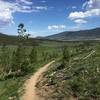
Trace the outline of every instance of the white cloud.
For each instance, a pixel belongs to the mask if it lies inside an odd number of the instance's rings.
[[[61,29],[65,29],[67,27],[64,25],[49,25],[48,28],[50,30],[56,30]]]
[[[16,0],[16,2],[10,2],[2,0],[0,0],[0,28],[3,27],[10,25],[12,23],[14,23],[13,18],[14,20],[13,15],[13,13],[19,12],[22,13],[26,13],[37,12],[45,10],[47,10],[47,7],[43,6],[34,6],[32,1],[30,0]]]
[[[45,0],[43,0],[39,2],[43,3],[47,3],[46,2]]]
[[[43,6],[28,6],[24,5],[26,6],[22,6],[18,4],[17,5],[15,8],[15,11],[18,12],[26,13],[37,12],[44,11],[48,9],[47,7]]]
[[[32,0],[16,0],[17,3],[23,3],[28,5],[32,5],[33,4]]]
[[[71,20],[79,18],[84,18],[85,16],[83,12],[71,12],[69,16],[69,17]]]
[[[71,12],[69,16],[70,19],[72,20],[80,18],[84,18],[94,16],[100,16],[100,9],[93,9],[83,12]]]
[[[83,5],[83,8],[90,9],[96,9],[100,8],[100,0],[88,0],[90,1],[86,1]]]
[[[87,23],[87,21],[82,19],[77,19],[76,18],[75,23],[79,24],[83,24]]]
[[[68,18],[78,24],[80,23],[83,24],[87,23],[86,18],[95,17],[99,17],[100,15],[100,0],[88,0],[90,1],[86,1],[83,5],[82,8],[86,10],[84,11],[79,11],[71,12],[68,17]]]
[[[36,6],[38,7],[33,7],[36,8],[38,10],[47,10],[47,7],[45,6],[46,7],[42,6]]]
[[[15,4],[7,2],[1,1],[0,2],[1,5],[0,10],[0,27],[6,26],[10,24],[11,23],[13,23],[13,15],[12,17],[13,10],[12,10],[15,5]]]

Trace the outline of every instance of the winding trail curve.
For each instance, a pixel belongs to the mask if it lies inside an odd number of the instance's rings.
[[[51,62],[47,64],[38,70],[35,74],[30,77],[30,79],[26,80],[26,81],[24,85],[25,92],[22,98],[22,100],[39,100],[38,97],[38,95],[36,93],[36,87],[35,87],[37,82],[38,82],[39,77],[44,73],[42,72],[45,72],[50,65],[56,61],[51,61]]]

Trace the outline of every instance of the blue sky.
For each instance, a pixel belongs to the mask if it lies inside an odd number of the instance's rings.
[[[45,36],[58,33],[64,31],[69,31],[80,30],[89,29],[93,28],[100,27],[100,0],[0,0],[1,7],[0,8],[0,32],[7,34],[13,35],[17,35],[17,27],[19,23],[24,23],[27,30],[27,32],[31,34],[31,36]]]

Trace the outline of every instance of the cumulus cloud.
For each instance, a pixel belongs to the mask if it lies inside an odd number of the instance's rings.
[[[75,23],[79,24],[83,24],[87,23],[87,21],[82,19],[77,19],[76,18]]]
[[[48,28],[50,30],[56,30],[61,29],[65,29],[67,27],[64,25],[49,25]]]
[[[15,4],[7,2],[1,1],[0,2],[1,5],[0,10],[0,27],[6,26],[10,24],[11,23],[13,23],[13,18],[12,13],[14,12],[13,8],[15,5]]]
[[[0,28],[4,26],[7,26],[11,24],[12,23],[14,23],[13,18],[14,20],[13,15],[13,14],[17,12],[24,13],[38,12],[43,10],[47,10],[47,7],[43,6],[34,6],[32,1],[30,0],[17,0],[14,2],[10,2],[2,0],[0,0]]]
[[[82,8],[86,10],[84,11],[79,11],[71,12],[68,17],[68,18],[72,20],[76,23],[79,23],[80,22],[84,24],[85,23],[87,23],[86,18],[92,17],[96,17],[100,16],[100,0],[90,0],[86,1],[83,5]]]
[[[88,0],[90,1],[86,1],[83,5],[83,8],[90,9],[99,9],[100,7],[100,0]]]
[[[100,16],[100,9],[93,9],[83,12],[74,12],[70,13],[69,18],[72,20],[80,18],[84,18],[94,16]]]

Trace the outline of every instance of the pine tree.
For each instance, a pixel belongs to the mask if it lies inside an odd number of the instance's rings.
[[[1,48],[1,61],[0,61],[3,72],[4,72],[8,73],[10,69],[9,70],[10,66],[10,60],[9,49],[8,48],[4,43]]]
[[[23,61],[24,56],[23,53],[24,48],[23,50],[22,46],[18,46],[16,50],[16,51],[13,52],[12,57],[12,69],[13,71],[17,71],[17,70],[21,69],[21,64]]]
[[[28,67],[25,63],[26,62],[27,56],[26,56],[26,46],[25,46],[25,41],[26,41],[25,35],[26,36],[26,29],[24,28],[24,24],[23,23],[21,23],[18,25],[18,36],[19,36],[19,43],[17,48],[16,51],[14,51],[12,56],[12,69],[13,71],[17,71],[20,70],[21,72],[23,72],[25,68],[26,69],[25,67]],[[26,66],[24,66],[25,64]],[[28,39],[28,36],[27,39]],[[24,67],[24,68],[23,68]]]
[[[24,24],[22,23],[21,22],[18,26],[18,31],[19,41],[21,45],[25,45],[25,43],[28,39],[30,35],[30,34],[25,33],[28,31],[24,28]]]
[[[65,67],[66,65],[69,66],[70,59],[70,55],[69,51],[67,47],[63,47],[62,52],[62,63]]]
[[[32,49],[32,50],[29,56],[30,60],[31,63],[35,63],[37,60],[37,51],[35,45]]]

